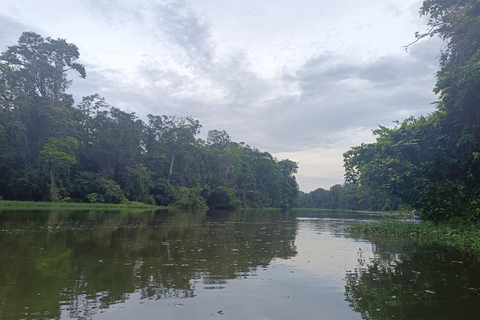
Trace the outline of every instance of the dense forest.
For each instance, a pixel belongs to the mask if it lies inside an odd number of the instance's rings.
[[[426,219],[438,221],[455,217],[466,219],[480,219],[480,2],[476,0],[424,0],[420,15],[429,16],[428,31],[424,33],[417,33],[417,40],[437,36],[444,40],[444,46],[439,57],[440,69],[436,75],[437,82],[434,91],[440,95],[436,110],[427,116],[409,118],[397,124],[394,128],[380,127],[374,132],[377,137],[377,142],[354,147],[344,154],[347,181],[359,183],[389,196],[396,196],[406,203],[418,209]]]
[[[131,201],[160,205],[174,205],[186,208],[200,208],[269,207],[294,207],[299,188],[294,175],[298,167],[296,162],[289,160],[278,161],[269,154],[242,143],[233,142],[225,130],[210,130],[206,141],[197,137],[202,126],[199,121],[189,117],[148,115],[148,121],[142,121],[133,113],[128,113],[110,105],[97,94],[86,96],[77,106],[68,90],[71,81],[67,76],[76,73],[82,78],[86,77],[85,67],[78,62],[79,52],[77,47],[63,39],[45,38],[33,32],[23,32],[17,43],[0,54],[0,197],[5,200],[56,201],[123,203]]]

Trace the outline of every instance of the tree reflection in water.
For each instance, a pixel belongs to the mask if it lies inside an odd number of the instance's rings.
[[[374,240],[374,256],[367,261],[365,253],[358,251],[358,269],[346,273],[345,299],[353,310],[360,313],[363,319],[477,319],[480,313],[480,275],[478,271],[478,262],[458,252],[434,243],[427,243],[404,238]]]
[[[139,299],[193,298],[198,285],[211,289],[221,289],[227,280],[250,275],[259,267],[266,267],[273,258],[288,258],[297,254],[294,243],[296,232],[295,218],[281,212],[236,211],[225,215],[188,212],[85,212],[81,211],[18,212],[0,212],[0,221],[2,228],[0,235],[0,315],[0,319],[25,319],[61,318],[64,312],[71,318],[88,319],[94,314],[119,303],[125,302],[133,295],[139,295]]]

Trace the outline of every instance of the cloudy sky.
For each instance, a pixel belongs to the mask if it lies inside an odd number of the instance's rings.
[[[374,141],[371,131],[380,125],[390,126],[394,120],[402,120],[411,115],[425,115],[433,111],[436,98],[432,91],[438,66],[437,57],[442,44],[436,39],[420,41],[406,51],[404,46],[413,41],[415,32],[426,30],[426,18],[419,17],[420,0],[166,0],[0,0],[0,51],[5,51],[8,45],[14,45],[23,31],[34,31],[45,37],[62,38],[78,46],[87,74],[87,79],[75,78],[70,90],[78,103],[82,96],[98,93],[110,104],[146,119],[146,114],[192,116],[203,124],[202,137],[211,129],[226,130],[234,140],[271,153],[280,160],[287,158],[299,162],[298,182],[302,191],[308,192],[320,187],[327,189],[337,183],[343,183],[343,153],[353,146]]]

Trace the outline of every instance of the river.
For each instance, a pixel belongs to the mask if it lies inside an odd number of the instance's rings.
[[[424,239],[386,237],[370,239],[344,233],[343,226],[351,221],[380,219],[378,215],[349,212],[283,211],[186,212],[152,211],[7,210],[0,213],[0,319],[301,319],[480,319],[480,264],[472,257]]]

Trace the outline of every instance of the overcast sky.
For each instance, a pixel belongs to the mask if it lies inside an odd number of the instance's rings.
[[[75,78],[70,90],[78,103],[82,96],[98,93],[111,105],[136,114],[145,121],[147,114],[191,116],[202,123],[202,138],[211,129],[226,130],[236,142],[244,142],[263,151],[267,151],[280,160],[287,158],[299,162],[298,182],[302,191],[308,192],[321,187],[327,189],[338,183],[343,183],[343,153],[353,146],[374,141],[371,131],[380,125],[391,126],[394,120],[402,120],[411,115],[426,115],[435,109],[432,104],[437,98],[432,91],[438,66],[437,57],[442,43],[435,39],[421,41],[405,51],[404,46],[413,41],[415,32],[426,30],[426,18],[418,15],[422,1],[414,0],[176,0],[170,1],[156,0],[0,0],[0,52],[16,42],[23,31],[34,31],[45,37],[62,38],[78,46],[81,55],[79,62],[86,66],[87,79]]]

